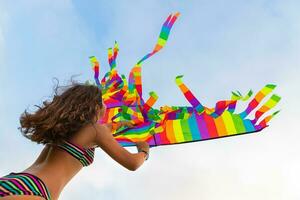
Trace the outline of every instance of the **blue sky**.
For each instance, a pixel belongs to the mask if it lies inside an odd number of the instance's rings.
[[[299,157],[300,153],[298,127],[300,111],[299,107],[300,63],[300,2],[295,0],[227,1],[216,0],[180,1],[116,1],[26,0],[10,1],[0,0],[0,160],[0,174],[5,174],[11,171],[21,171],[33,162],[43,147],[25,139],[18,130],[20,114],[26,109],[35,110],[34,105],[52,97],[53,76],[63,84],[73,75],[80,75],[75,79],[83,82],[88,79],[93,80],[93,74],[88,57],[94,55],[100,60],[102,73],[108,69],[106,51],[117,40],[120,47],[117,63],[119,71],[127,75],[131,67],[143,56],[153,48],[164,20],[171,13],[178,11],[182,14],[175,24],[165,48],[144,63],[142,70],[145,99],[149,91],[156,91],[159,97],[157,105],[189,105],[173,81],[178,74],[184,74],[184,81],[204,105],[213,106],[218,99],[229,99],[231,90],[239,90],[244,93],[251,89],[257,91],[269,82],[279,85],[274,91],[283,97],[278,107],[282,112],[272,120],[269,127],[259,134],[189,144],[159,147],[151,149],[149,160],[134,173],[123,168],[102,151],[97,151],[94,165],[82,170],[65,188],[60,199],[137,199],[202,199],[213,200],[222,199],[300,199],[298,187],[300,161]],[[135,152],[133,148],[128,149]]]

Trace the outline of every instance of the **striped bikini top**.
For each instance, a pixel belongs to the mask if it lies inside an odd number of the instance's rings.
[[[65,141],[64,143],[56,145],[60,148],[64,150],[76,159],[79,160],[84,167],[89,165],[93,162],[94,156],[94,152],[95,148],[84,148],[69,141]]]

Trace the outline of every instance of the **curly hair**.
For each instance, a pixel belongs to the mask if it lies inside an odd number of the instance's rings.
[[[97,107],[102,109],[102,91],[95,85],[91,85],[74,82],[71,80],[73,84],[65,86],[55,86],[55,93],[52,101],[43,101],[42,107],[36,105],[39,109],[33,113],[29,113],[25,110],[20,117],[20,121],[21,127],[18,127],[26,138],[39,144],[43,144],[50,143],[59,144],[75,135],[81,128],[90,123],[93,123],[97,114]],[[60,95],[58,92],[58,88],[65,88]]]

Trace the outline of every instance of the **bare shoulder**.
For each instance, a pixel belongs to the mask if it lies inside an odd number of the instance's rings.
[[[94,137],[95,141],[96,141],[100,139],[101,138],[103,139],[108,137],[111,138],[113,137],[111,132],[107,125],[105,124],[101,124],[97,123],[93,125],[96,132],[95,139]]]
[[[108,132],[108,128],[104,125],[97,123],[93,124],[89,124],[87,125],[83,128],[74,136],[73,141],[77,143],[77,144],[81,144],[84,146],[89,147],[98,146],[96,139],[99,137],[103,137]]]
[[[108,124],[95,124],[94,127],[96,131],[96,137],[94,138],[94,142],[99,146],[101,147],[109,145],[109,146],[113,146],[117,144],[117,142],[113,136],[112,132],[111,131],[111,126]]]

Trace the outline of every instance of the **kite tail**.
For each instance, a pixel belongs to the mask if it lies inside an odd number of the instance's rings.
[[[121,111],[123,116],[128,116],[124,118],[127,118],[125,119],[131,120],[135,123],[133,124],[137,124],[143,122],[144,122],[144,118],[142,114],[140,113],[142,112],[135,111],[131,108],[126,106],[122,106]]]
[[[92,68],[94,72],[94,79],[98,87],[98,88],[102,89],[102,87],[100,83],[98,77],[99,79],[99,71],[100,65],[98,61],[95,56],[91,56],[90,58],[89,56],[92,66]]]
[[[109,70],[103,77],[101,80],[101,85],[104,86],[106,82],[106,78],[109,78],[110,74]]]
[[[167,19],[164,23],[161,30],[158,40],[154,48],[151,53],[146,54],[143,58],[139,60],[135,66],[132,69],[129,75],[129,93],[133,93],[136,88],[137,92],[141,98],[142,100],[142,91],[141,72],[141,66],[142,62],[152,56],[164,47],[169,36],[170,31],[173,25],[180,14],[181,13],[177,12],[174,15],[170,14]]]
[[[253,124],[255,124],[259,119],[262,115],[277,105],[278,102],[280,101],[281,97],[277,96],[279,95],[273,94],[268,101],[255,112],[255,117],[252,121]],[[270,120],[271,118],[270,119],[266,121],[266,122]]]
[[[215,118],[219,116],[226,110],[230,112],[230,113],[234,113],[238,100],[245,101],[249,99],[253,93],[251,89],[245,96],[241,96],[243,95],[238,91],[234,92],[232,92],[232,95],[231,100],[225,100],[217,102],[215,106],[215,111],[212,113],[210,115]]]
[[[252,96],[253,92],[252,90],[249,90],[247,94],[244,96],[242,96],[242,95],[239,91],[233,92],[232,91],[232,95],[231,100],[240,100],[245,101],[247,100]]]
[[[215,107],[214,112],[213,111],[210,115],[215,118],[220,116],[225,110],[227,110],[232,113],[234,112],[236,106],[237,100],[222,100],[224,101],[220,101],[216,103]]]
[[[123,81],[121,77],[120,77],[115,69],[116,67],[116,59],[118,54],[119,48],[118,44],[115,40],[114,48],[113,49],[111,48],[108,49],[108,61],[111,69],[110,70],[110,71],[105,74],[100,83],[99,78],[99,63],[95,56],[93,56],[89,57],[92,65],[92,68],[94,72],[94,78],[97,85],[100,89],[102,89],[103,94],[105,94],[107,89],[110,88],[110,92],[115,89],[118,88],[122,88],[123,86]]]
[[[237,100],[235,101],[228,106],[228,111],[232,113],[235,111],[237,101],[239,100],[246,101],[252,96],[253,92],[252,90],[248,90],[250,91],[246,94],[248,95],[242,96],[241,93],[239,91],[233,92],[232,93],[231,100]]]
[[[268,126],[267,124],[274,116],[280,112],[280,110],[277,111],[266,117],[257,125],[255,126],[256,130],[259,130],[264,128]]]
[[[111,70],[111,71],[115,69],[116,67],[116,59],[118,54],[119,48],[118,44],[115,40],[114,48],[113,49],[111,48],[108,49],[108,60]]]
[[[152,107],[155,103],[157,101],[158,97],[156,93],[152,91],[152,92],[149,93],[150,96],[146,102],[143,106],[143,111],[145,114],[148,113],[148,112]]]
[[[192,106],[198,113],[199,114],[201,114],[205,109],[204,107],[193,94],[187,86],[183,83],[182,79],[183,75],[181,75],[176,77],[176,83],[186,98]]]
[[[108,93],[114,93],[121,89],[123,87],[123,83],[122,79],[118,76],[114,76],[112,80],[109,80],[109,82],[106,82],[105,87],[103,93],[106,94],[111,95]]]
[[[192,114],[190,110],[189,112],[187,107],[183,107],[181,108],[176,109],[178,110],[174,110],[165,114],[163,120],[163,121],[168,120],[184,119],[188,119]]]
[[[276,85],[270,84],[268,84],[260,90],[250,102],[245,110],[241,113],[240,114],[241,117],[244,118],[248,116],[250,112],[254,110],[262,100],[264,98],[275,89]]]
[[[110,96],[110,98],[120,101],[120,102],[124,100],[124,95],[126,94],[128,87],[126,77],[123,75],[121,75],[122,81],[121,89],[116,91],[115,93]]]
[[[105,82],[105,88],[111,88],[115,89],[122,88],[123,86],[123,82],[122,78],[118,75],[118,73],[116,69],[116,59],[118,54],[119,48],[118,44],[115,40],[114,48],[108,48],[108,61],[110,66],[110,70],[108,74],[104,77],[105,79],[101,81],[104,82]],[[115,82],[116,81],[118,85],[113,85],[115,86],[111,87],[109,85]],[[109,78],[109,80],[107,82],[106,79],[108,76]]]
[[[124,96],[126,92],[127,91],[123,89],[124,87],[119,91],[115,92],[114,94],[110,95],[110,98],[113,99],[117,100],[121,102],[122,101]]]

